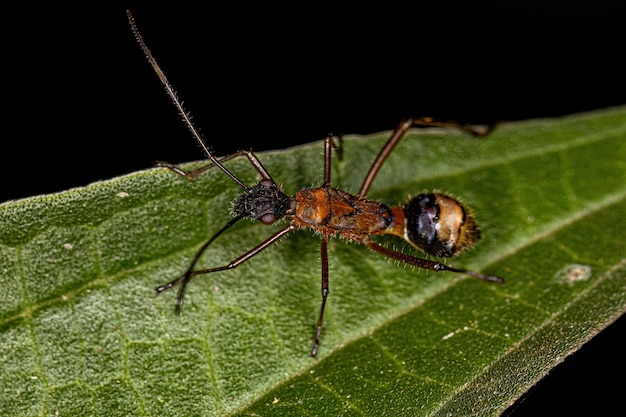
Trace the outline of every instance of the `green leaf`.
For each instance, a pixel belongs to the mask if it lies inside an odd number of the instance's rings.
[[[484,236],[476,247],[448,263],[504,277],[506,284],[489,283],[453,273],[435,273],[403,267],[357,245],[337,240],[330,244],[330,290],[319,358],[308,357],[320,303],[319,237],[305,230],[295,233],[236,269],[191,280],[181,316],[173,315],[174,290],[155,297],[154,288],[180,275],[203,242],[229,220],[229,202],[242,190],[214,168],[191,182],[164,169],[152,169],[56,194],[6,203],[0,206],[0,407],[6,415],[206,416],[217,415],[497,415],[560,362],[626,310],[626,261],[622,234],[626,226],[626,107],[566,117],[502,124],[487,138],[475,139],[454,130],[429,129],[412,132],[390,157],[368,195],[392,205],[427,189],[440,189],[459,197],[474,210]],[[259,154],[264,165],[289,194],[322,183],[322,143],[316,143],[284,151]],[[334,161],[333,184],[356,192],[370,163],[390,132],[363,137],[345,137],[343,161]],[[258,244],[280,226],[265,227],[258,223],[240,222],[220,237],[201,260],[201,267],[222,265]],[[228,166],[250,184],[256,175],[245,159],[229,161]],[[385,238],[385,243],[413,252],[401,242]]]

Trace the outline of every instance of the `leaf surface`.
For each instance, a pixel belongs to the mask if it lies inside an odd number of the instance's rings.
[[[299,230],[235,270],[193,278],[180,316],[173,315],[174,290],[155,297],[154,288],[180,275],[204,241],[229,220],[229,203],[241,190],[215,168],[190,182],[163,169],[152,169],[56,194],[5,203],[0,206],[0,407],[7,415],[104,415],[109,416],[316,415],[497,415],[551,369],[623,313],[626,308],[626,259],[622,234],[626,226],[626,108],[616,108],[550,120],[532,120],[500,125],[489,137],[477,139],[452,130],[432,129],[413,131],[398,147],[381,171],[367,197],[395,205],[425,190],[440,189],[459,197],[474,210],[484,236],[476,247],[447,263],[505,277],[503,286],[451,273],[435,273],[404,267],[356,245],[334,239],[329,246],[330,290],[319,358],[308,357],[320,303],[319,237]],[[265,167],[290,195],[302,187],[320,185],[322,177],[322,142],[259,155]],[[356,192],[368,167],[390,132],[344,139],[344,160],[333,162],[333,185]],[[201,267],[223,265],[259,243],[279,227],[240,222],[216,241],[201,259]],[[244,158],[227,162],[229,167],[246,182],[254,183],[255,173]],[[410,247],[392,239],[383,239],[384,243],[414,254]]]

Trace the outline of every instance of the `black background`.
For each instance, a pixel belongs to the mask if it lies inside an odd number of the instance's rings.
[[[0,202],[57,191],[151,167],[155,159],[178,163],[203,157],[130,33],[124,10],[130,7],[147,43],[217,154],[222,155],[246,147],[257,151],[321,140],[328,133],[368,133],[391,129],[405,117],[426,115],[472,123],[556,116],[626,104],[624,28],[624,2],[466,2],[459,4],[452,2],[341,6],[292,4],[280,5],[186,5],[175,1],[151,6],[136,2],[60,2],[3,4],[1,32],[2,120],[3,129]],[[625,319],[621,319],[552,372],[519,406],[513,416],[592,412],[598,414],[620,406],[623,388],[614,384],[624,378]]]

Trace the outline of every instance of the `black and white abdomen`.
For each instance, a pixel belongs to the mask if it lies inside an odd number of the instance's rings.
[[[412,199],[404,208],[406,219],[406,237],[408,241],[426,253],[440,257],[451,257],[472,246],[480,237],[480,232],[471,214],[456,200],[448,196],[438,193],[422,194]]]

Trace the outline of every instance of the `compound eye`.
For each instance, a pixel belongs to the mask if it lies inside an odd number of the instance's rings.
[[[267,225],[269,225],[273,224],[276,220],[276,218],[274,214],[272,213],[266,213],[260,217],[261,222]]]

